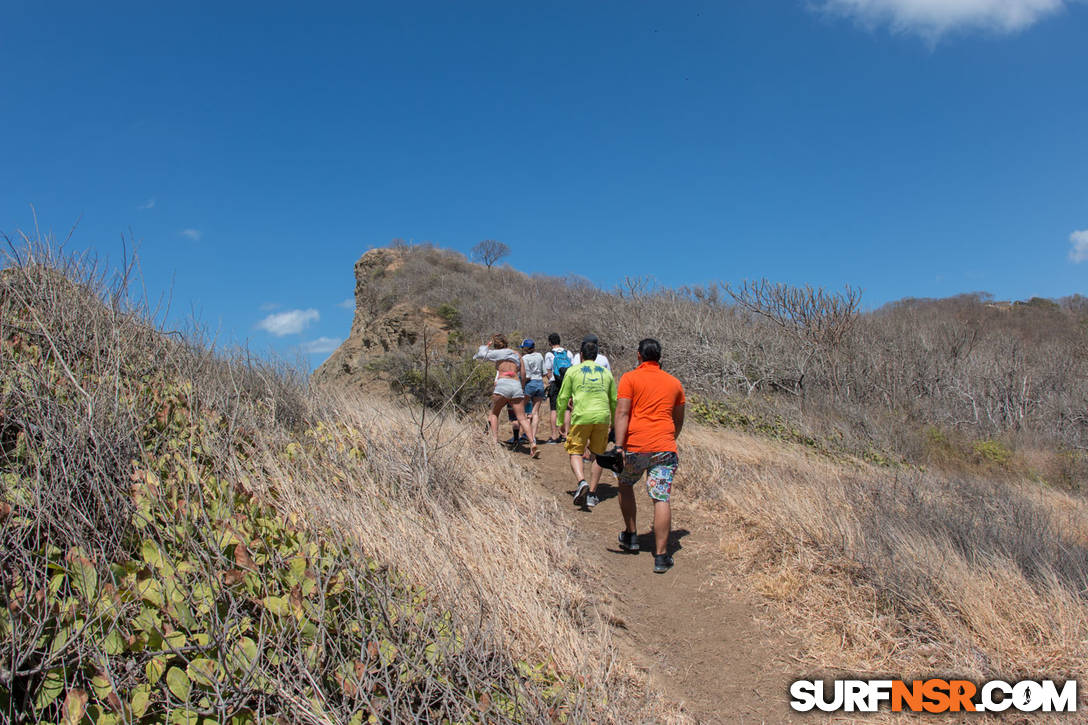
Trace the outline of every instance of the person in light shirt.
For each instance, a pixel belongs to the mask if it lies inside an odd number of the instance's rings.
[[[593,333],[587,333],[583,339],[583,345],[588,342],[597,346],[598,353],[594,362],[607,370],[611,373],[610,363],[606,356],[600,352],[600,345],[598,336]],[[588,446],[583,457],[587,461],[592,460],[593,455]],[[582,358],[581,354],[575,354],[572,365],[577,365],[582,362]],[[608,440],[612,440],[611,433]],[[568,418],[571,413],[567,412]],[[567,429],[571,428],[568,423]]]
[[[491,409],[488,418],[491,436],[497,446],[499,444],[498,433],[498,417],[504,406],[509,404],[513,409],[521,430],[530,431],[531,429],[525,414],[525,395],[522,387],[525,379],[525,367],[518,352],[509,348],[505,336],[501,334],[494,334],[488,344],[481,345],[473,359],[486,359],[496,365],[496,376],[492,396]],[[535,458],[539,456],[535,440],[529,437],[530,457]]]
[[[564,443],[570,426],[569,413],[565,411],[560,412],[557,407],[557,398],[565,373],[571,366],[573,357],[569,350],[561,346],[561,339],[558,333],[549,333],[548,340],[550,349],[544,357],[544,374],[548,385],[547,389],[550,407],[551,436],[546,443]]]
[[[527,400],[527,410],[531,430],[526,435],[536,441],[540,415],[540,407],[546,395],[544,383],[544,356],[535,351],[535,341],[527,337],[521,344],[522,362],[525,368],[526,380],[524,390]]]
[[[604,453],[608,440],[609,430],[614,419],[617,401],[617,387],[611,372],[595,362],[597,354],[597,344],[593,342],[583,342],[580,355],[584,361],[570,368],[565,375],[558,397],[559,410],[565,410],[568,401],[573,400],[572,423],[565,447],[570,459],[570,466],[578,482],[574,496],[574,504],[592,509],[599,501],[596,492],[603,471],[594,459],[589,482],[585,477],[583,456],[589,451],[591,455]]]

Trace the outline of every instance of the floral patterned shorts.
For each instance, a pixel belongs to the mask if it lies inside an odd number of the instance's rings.
[[[646,482],[648,494],[654,501],[669,502],[673,478],[678,465],[678,456],[676,452],[639,452],[637,453],[626,453],[623,470],[618,477],[620,485],[632,485],[637,482],[643,473],[647,474]]]

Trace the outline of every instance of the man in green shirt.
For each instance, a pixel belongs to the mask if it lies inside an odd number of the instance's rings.
[[[564,376],[558,396],[556,409],[562,411],[566,409],[568,401],[573,398],[573,410],[570,429],[565,446],[570,458],[571,468],[578,481],[573,503],[577,506],[585,505],[591,508],[600,502],[595,494],[603,470],[594,459],[589,483],[585,480],[583,457],[586,447],[594,454],[604,453],[608,440],[609,431],[613,422],[617,403],[617,388],[615,380],[609,370],[597,363],[598,345],[596,341],[583,341],[580,352],[582,362],[569,368]]]

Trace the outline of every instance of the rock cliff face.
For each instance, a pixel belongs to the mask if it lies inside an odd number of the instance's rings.
[[[314,383],[367,387],[379,377],[377,370],[382,356],[399,351],[421,353],[425,330],[428,350],[445,350],[453,327],[432,308],[412,304],[411,300],[397,300],[397,272],[403,266],[404,254],[395,249],[382,248],[368,251],[355,263],[355,312],[349,336],[313,374]]]

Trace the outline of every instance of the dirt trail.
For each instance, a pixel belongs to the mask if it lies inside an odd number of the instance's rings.
[[[666,575],[652,573],[651,505],[643,487],[636,487],[641,554],[621,551],[616,540],[622,526],[614,475],[606,470],[598,493],[603,500],[591,512],[573,507],[572,496],[575,483],[562,445],[542,445],[540,461],[525,461],[536,473],[535,480],[573,519],[578,549],[600,574],[615,600],[614,631],[621,653],[643,668],[669,699],[680,703],[700,723],[789,723],[798,719],[788,708],[788,684],[799,665],[788,663],[784,654],[794,650],[787,636],[767,630],[756,621],[762,605],[738,591],[721,548],[720,526],[685,503],[681,465],[674,494],[671,548],[676,564]]]

